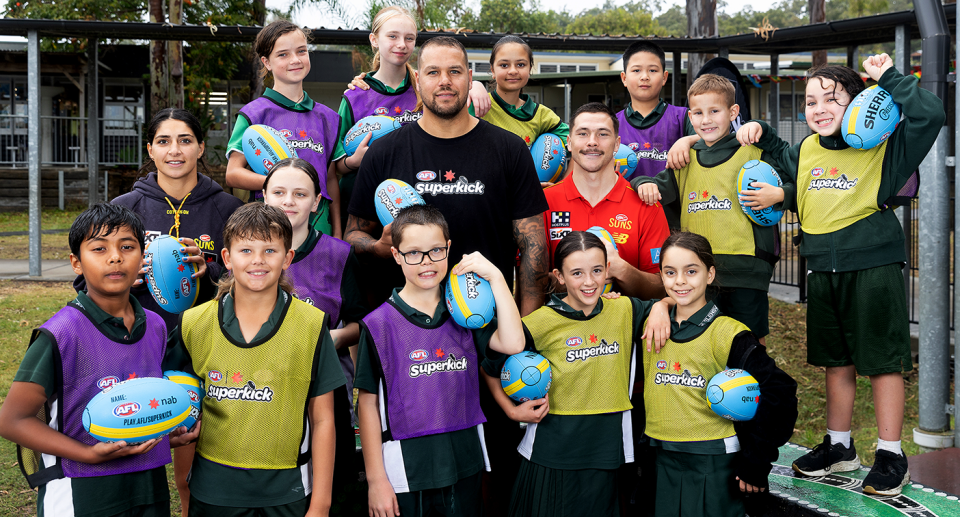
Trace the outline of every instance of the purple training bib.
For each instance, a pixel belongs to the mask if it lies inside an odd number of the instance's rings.
[[[405,124],[419,120],[423,113],[415,111],[417,104],[417,96],[412,86],[402,93],[393,95],[381,93],[372,89],[364,91],[359,88],[347,91],[342,95],[347,101],[352,111],[355,123],[364,117],[376,115],[391,117],[401,124]]]
[[[266,97],[259,97],[239,110],[251,124],[262,124],[278,130],[288,141],[299,157],[311,163],[316,169],[319,176],[321,192],[324,198],[331,199],[326,189],[328,167],[332,158],[338,133],[339,117],[335,111],[315,101],[313,110],[309,112],[299,112],[285,109]]]
[[[59,353],[63,379],[58,418],[59,429],[64,434],[87,445],[99,443],[83,429],[82,414],[87,403],[104,388],[125,380],[138,377],[163,377],[161,364],[166,348],[166,327],[161,317],[146,309],[146,333],[138,342],[129,344],[119,343],[104,336],[84,312],[69,304],[40,327],[55,339]],[[165,465],[171,461],[168,437],[164,439],[148,453],[120,458],[95,465],[78,462],[65,458],[58,458],[66,477],[94,477],[143,471]]]
[[[458,326],[449,317],[437,328],[428,329],[412,323],[389,300],[365,317],[363,321],[375,343],[384,375],[387,430],[394,440],[399,440],[460,430],[476,426],[486,421],[479,404],[479,378],[477,353],[471,331]]]
[[[653,177],[666,168],[666,160],[669,149],[677,140],[684,136],[684,120],[687,112],[686,108],[671,105],[667,105],[661,119],[651,127],[644,129],[637,129],[627,121],[625,110],[618,112],[617,117],[619,121],[619,134],[622,144],[627,146],[637,154],[638,164],[633,174],[626,178],[628,181],[634,177],[643,176]]]
[[[322,234],[311,252],[291,265],[286,271],[295,286],[295,294],[301,300],[320,309],[330,316],[330,326],[335,329],[338,322],[342,303],[340,287],[342,282],[344,269],[351,249],[350,243]]]

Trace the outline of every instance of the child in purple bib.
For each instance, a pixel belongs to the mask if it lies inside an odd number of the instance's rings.
[[[473,273],[490,282],[497,308],[497,320],[480,329],[471,331],[456,324],[445,309],[442,290],[448,267],[449,229],[440,211],[433,207],[418,204],[400,211],[392,226],[393,256],[404,272],[406,283],[385,303],[362,320],[356,387],[360,392],[358,404],[361,440],[369,489],[369,513],[412,515],[420,503],[434,506],[443,515],[479,515],[481,471],[490,469],[483,446],[483,415],[479,403],[479,360],[518,353],[524,349],[524,337],[519,314],[508,286],[500,271],[478,252],[464,256],[451,274]]]
[[[199,425],[191,433],[181,426],[168,436],[133,445],[125,441],[99,442],[86,432],[80,419],[88,402],[104,388],[135,377],[162,377],[161,363],[166,345],[166,327],[159,315],[144,309],[129,292],[140,272],[145,232],[140,217],[121,205],[98,204],[81,214],[72,225],[69,236],[73,271],[85,278],[87,289],[32,334],[31,342],[0,412],[0,436],[17,443],[21,469],[31,487],[39,487],[37,502],[39,515],[100,515],[169,513],[169,497],[164,466],[170,462],[170,449],[193,441],[199,436]]]

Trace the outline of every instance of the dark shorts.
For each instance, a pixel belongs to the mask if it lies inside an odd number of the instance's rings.
[[[451,517],[478,517],[482,514],[481,495],[481,471],[476,474],[461,479],[455,484],[451,486],[412,492],[396,494],[401,516],[406,517],[419,517],[431,515]]]
[[[912,370],[908,316],[903,277],[899,263],[859,271],[835,273],[825,272],[809,272],[807,279],[808,292],[807,311],[807,333],[808,363],[816,366],[833,367],[854,365],[858,373],[866,376],[898,372],[907,372]]]
[[[117,514],[113,514],[109,517],[171,517],[170,504],[169,500],[166,500],[152,504],[136,506],[126,511]]]
[[[769,334],[769,303],[767,291],[745,288],[721,288],[712,292],[714,293],[710,298],[717,306],[723,314],[744,324],[759,338],[764,337]]]
[[[565,470],[548,468],[531,462],[525,458],[521,458],[508,515],[512,517],[599,516],[619,516],[618,470],[589,469],[575,470]]]
[[[254,508],[217,506],[204,503],[191,496],[189,507],[189,517],[303,517],[309,507],[310,500],[309,496],[301,500],[283,505]]]
[[[658,517],[743,517],[745,513],[742,496],[734,472],[734,462],[736,454],[706,455],[669,451],[659,447],[653,447],[656,456],[657,490],[654,510],[651,515]]]

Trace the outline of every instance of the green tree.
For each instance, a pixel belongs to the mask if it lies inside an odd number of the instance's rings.
[[[638,35],[643,36],[665,34],[665,30],[653,19],[653,10],[647,2],[631,2],[619,7],[613,4],[611,0],[607,0],[604,6],[583,11],[576,18],[567,28],[569,33],[583,34]]]
[[[27,19],[45,19],[103,21],[141,21],[147,8],[146,0],[65,0],[55,1],[33,0],[7,0],[3,12],[3,17]],[[87,39],[67,38],[60,40],[43,38],[41,50],[80,51],[86,50]]]
[[[537,33],[542,32],[550,33],[562,30],[561,24],[566,22],[571,18],[565,13],[558,13],[554,11],[542,11],[538,2],[534,0],[527,2],[520,0],[482,0],[479,15],[467,10],[461,19],[461,26],[483,32]]]
[[[663,29],[660,35],[665,36],[683,37],[687,35],[687,26],[688,22],[684,7],[677,5],[673,5],[672,7],[655,18],[655,22]]]

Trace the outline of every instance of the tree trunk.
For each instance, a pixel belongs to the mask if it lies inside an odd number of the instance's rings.
[[[688,34],[690,38],[705,38],[718,36],[718,22],[716,14],[716,0],[686,0],[686,12],[688,20]],[[688,85],[692,83],[697,74],[705,62],[714,56],[714,54],[694,53],[689,53],[687,68]]]
[[[826,21],[825,16],[825,0],[808,0],[809,23],[811,24],[822,23]],[[827,63],[827,50],[817,50],[812,52],[812,65],[814,68],[828,64]]]
[[[183,64],[182,43],[179,39],[167,42],[169,74],[169,106],[183,109],[184,105],[183,76]],[[181,25],[183,22],[182,0],[170,0],[169,7],[169,13],[170,23],[176,25]]]
[[[249,82],[249,97],[247,102],[251,102],[261,96],[264,90],[264,86],[263,77],[259,74],[262,67],[261,62],[254,49],[253,44],[251,44],[250,51],[250,56],[252,64],[252,73]],[[262,27],[265,23],[266,13],[265,0],[253,0],[254,18],[254,23]]]
[[[151,100],[150,104],[151,116],[169,105],[169,97],[166,42],[161,40],[155,40],[150,43],[151,60],[150,73]],[[162,0],[149,0],[150,23],[165,23],[164,6]]]

